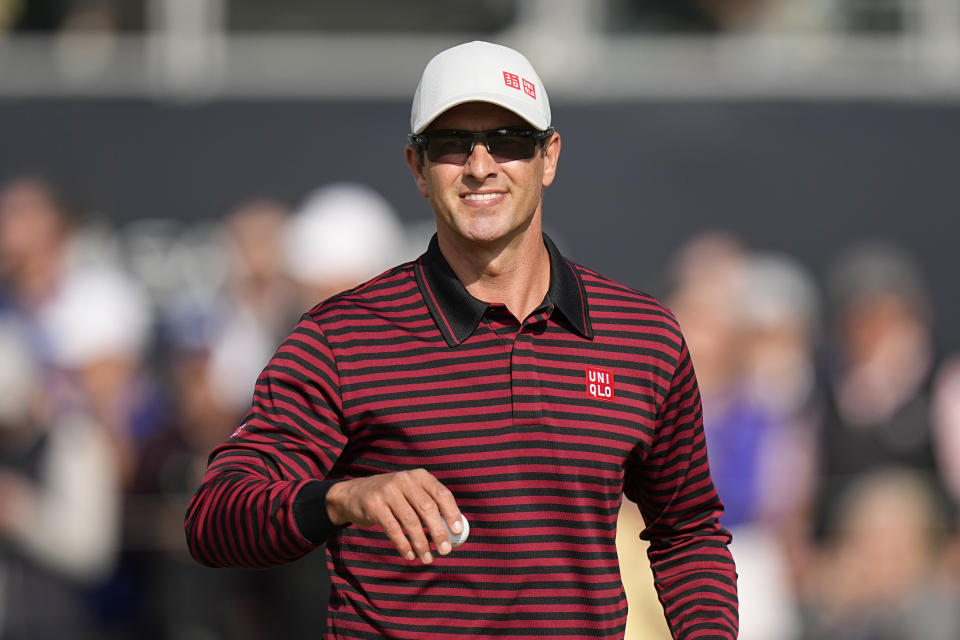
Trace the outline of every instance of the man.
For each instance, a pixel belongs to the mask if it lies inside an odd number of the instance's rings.
[[[523,638],[533,635],[570,638],[623,638],[626,610],[615,545],[616,518],[623,493],[640,503],[661,599],[675,638],[735,638],[737,626],[735,570],[718,517],[723,510],[709,477],[696,379],[676,320],[656,301],[565,260],[542,231],[542,192],[555,178],[562,139],[553,129],[545,88],[525,57],[508,48],[475,41],[440,53],[427,65],[414,98],[406,158],[416,184],[434,211],[438,230],[425,255],[318,305],[304,316],[258,379],[252,411],[228,442],[214,450],[206,476],[187,513],[186,530],[193,555],[214,566],[268,567],[299,558],[326,541],[332,583],[327,638]],[[464,530],[461,514],[470,525],[467,541],[454,551],[448,529],[459,538]]]

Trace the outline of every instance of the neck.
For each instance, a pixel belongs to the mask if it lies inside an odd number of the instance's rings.
[[[451,238],[438,234],[438,240],[441,252],[454,272],[470,294],[484,302],[504,304],[516,319],[521,322],[540,304],[549,289],[550,277],[550,262],[539,225],[531,226],[516,237],[500,243],[479,246],[459,238]]]

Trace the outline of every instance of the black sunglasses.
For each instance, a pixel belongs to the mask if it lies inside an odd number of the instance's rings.
[[[482,140],[488,152],[498,162],[530,159],[535,156],[537,149],[555,132],[552,127],[542,131],[530,128],[503,128],[480,132],[457,130],[433,130],[418,134],[409,134],[410,143],[425,150],[427,157],[431,162],[460,165],[465,164],[471,155],[478,140]]]

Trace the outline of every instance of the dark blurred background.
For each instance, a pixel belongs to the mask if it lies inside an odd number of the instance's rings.
[[[316,302],[425,249],[433,220],[402,162],[410,100],[425,61],[445,47],[477,37],[513,46],[528,55],[545,83],[564,146],[558,179],[545,195],[545,227],[570,258],[666,301],[684,326],[701,383],[710,456],[740,572],[744,640],[959,638],[960,545],[955,519],[960,490],[960,297],[955,295],[960,109],[960,2],[950,0],[518,0],[321,3],[287,0],[266,4],[245,0],[0,0],[0,381],[7,391],[0,412],[0,638],[321,638],[328,586],[322,550],[284,568],[265,571],[207,570],[188,559],[181,520],[210,448],[233,432],[249,405],[254,378],[298,315]],[[636,507],[625,503],[618,533],[631,610],[627,639],[668,638],[646,563]]]

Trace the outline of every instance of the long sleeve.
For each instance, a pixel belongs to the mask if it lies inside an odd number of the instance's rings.
[[[729,550],[730,535],[718,522],[723,508],[710,476],[703,427],[700,395],[687,346],[682,342],[675,372],[657,419],[655,439],[645,457],[628,468],[625,490],[628,497],[640,505],[646,527],[640,537],[650,542],[648,553],[657,589],[674,640],[713,639],[734,640],[738,633],[738,610],[735,566]]]
[[[338,372],[330,347],[317,324],[305,315],[279,348],[257,380],[251,412],[227,442],[213,449],[205,476],[188,509],[185,524],[188,546],[195,559],[210,566],[250,567],[259,568],[274,566],[298,559],[316,547],[333,528],[325,517],[324,483],[316,481],[326,478],[347,442],[341,426],[342,407]],[[303,530],[306,521],[311,531]]]

